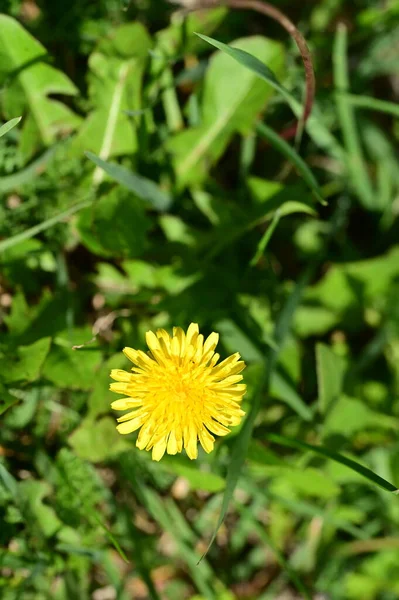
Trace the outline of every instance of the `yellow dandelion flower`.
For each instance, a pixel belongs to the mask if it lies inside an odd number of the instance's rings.
[[[130,372],[116,369],[111,371],[111,377],[117,382],[110,385],[111,391],[128,396],[111,403],[114,410],[131,410],[118,419],[118,431],[124,435],[140,429],[136,445],[141,449],[152,450],[152,459],[159,461],[165,453],[174,454],[181,452],[184,447],[190,459],[196,459],[198,454],[197,444],[198,439],[207,454],[213,450],[215,438],[212,434],[223,436],[230,432],[229,427],[239,424],[244,414],[239,404],[246,390],[246,385],[237,383],[242,380],[241,371],[246,367],[238,352],[217,364],[220,357],[215,351],[219,336],[213,332],[205,341],[196,324],[191,324],[186,333],[180,328],[174,328],[172,337],[163,329],[147,332],[146,337],[149,353],[127,347],[122,351],[134,365]]]

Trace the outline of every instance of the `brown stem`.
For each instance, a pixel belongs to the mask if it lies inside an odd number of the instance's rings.
[[[281,136],[288,139],[296,135],[297,131],[303,128],[311,112],[314,100],[316,84],[312,58],[310,51],[304,38],[297,28],[280,10],[268,3],[260,0],[195,0],[190,2],[186,8],[187,11],[194,11],[202,9],[214,8],[219,5],[223,5],[238,9],[251,9],[257,12],[265,15],[277,21],[291,36],[294,40],[298,48],[302,58],[305,70],[306,84],[306,90],[302,117],[297,124],[281,132]],[[186,4],[184,1],[180,3]]]

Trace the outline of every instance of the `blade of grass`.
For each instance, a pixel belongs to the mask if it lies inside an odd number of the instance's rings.
[[[0,137],[1,137],[7,133],[13,128],[21,121],[22,117],[16,117],[3,124],[0,128]]]
[[[138,486],[140,493],[145,505],[153,517],[159,524],[163,530],[169,533],[178,545],[180,552],[180,556],[185,562],[189,568],[194,581],[198,589],[205,598],[209,600],[215,600],[215,595],[212,590],[209,580],[212,572],[208,564],[205,562],[199,565],[195,553],[192,549],[191,544],[186,543],[181,534],[180,530],[176,527],[174,522],[165,507],[163,502],[156,492],[141,483]],[[135,484],[137,487],[138,481]]]
[[[271,223],[264,233],[259,243],[258,244],[256,252],[254,256],[249,263],[251,267],[255,266],[263,255],[270,240],[280,220],[281,216],[278,210],[274,213],[273,218]]]
[[[5,240],[0,241],[0,252],[3,252],[7,249],[16,245],[25,240],[33,237],[56,224],[71,216],[81,210],[92,205],[92,200],[86,200],[72,206],[68,209],[46,220],[41,223],[30,228]]]
[[[265,438],[280,445],[296,449],[310,451],[344,465],[356,472],[364,478],[385,490],[394,493],[398,495],[399,491],[396,486],[395,486],[378,475],[366,467],[350,459],[323,446],[315,446],[301,441],[276,434],[267,434]]]
[[[30,182],[31,180],[40,175],[44,167],[52,157],[62,142],[54,145],[46,151],[37,159],[25,168],[17,173],[0,178],[0,192],[5,193],[14,190],[19,187]]]
[[[399,117],[399,105],[391,102],[378,99],[369,96],[352,94],[345,94],[345,98],[350,102],[352,106],[393,115],[394,116]]]
[[[143,200],[149,202],[157,211],[164,211],[168,209],[172,202],[171,196],[160,188],[157,184],[150,180],[134,173],[117,164],[104,161],[93,153],[87,151],[85,154],[89,159],[106,172],[109,176]]]
[[[229,55],[232,58],[256,74],[262,79],[266,81],[277,91],[283,96],[298,119],[302,118],[302,104],[283,86],[278,81],[270,69],[267,68],[260,60],[246,52],[232,47],[207,36],[197,34],[205,41]],[[305,129],[314,141],[318,145],[330,153],[336,159],[341,160],[345,158],[343,149],[328,129],[323,123],[320,115],[316,117],[316,112],[314,108],[312,113],[306,121]]]
[[[367,169],[357,129],[355,115],[351,102],[345,95],[349,90],[349,77],[347,59],[347,27],[343,24],[339,24],[336,34],[333,49],[333,67],[335,88],[336,90],[335,96],[337,111],[347,156],[346,161],[348,172],[354,188],[364,206],[369,209],[373,208],[374,202],[374,195],[372,186]]]
[[[263,123],[258,122],[256,128],[259,134],[270,142],[270,144],[291,162],[295,166],[305,182],[313,192],[316,198],[321,204],[326,205],[327,203],[323,197],[322,192],[315,177],[310,169],[295,149],[273,130]]]
[[[298,282],[283,308],[277,320],[275,327],[274,339],[277,345],[277,349],[270,348],[267,357],[264,362],[261,376],[257,384],[250,411],[239,433],[235,439],[226,478],[226,486],[223,497],[220,513],[214,530],[207,548],[201,559],[205,557],[211,547],[224,520],[244,465],[256,418],[261,406],[262,395],[264,391],[269,392],[271,377],[274,371],[278,357],[279,351],[286,336],[289,331],[294,313],[300,301],[303,292],[313,272],[313,266],[307,269]]]
[[[257,534],[259,538],[267,547],[271,549],[277,561],[280,565],[301,595],[301,598],[308,600],[312,600],[312,593],[307,589],[294,569],[292,568],[282,552],[276,547],[271,538],[267,533],[264,526],[259,523],[254,517],[250,509],[245,506],[235,502],[235,505],[241,515],[250,521],[252,530]]]
[[[113,546],[114,546],[120,556],[126,563],[130,563],[130,562],[122,548],[114,535],[95,513],[92,513],[94,518],[99,525],[103,530]]]

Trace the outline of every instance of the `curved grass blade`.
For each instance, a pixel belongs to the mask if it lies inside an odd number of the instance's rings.
[[[313,271],[311,266],[301,277],[284,305],[276,322],[274,336],[277,346],[277,350],[270,348],[266,359],[263,364],[263,370],[255,391],[250,411],[240,431],[235,440],[226,479],[226,486],[223,497],[221,510],[209,544],[201,559],[205,557],[211,547],[224,520],[240,476],[247,454],[256,417],[260,409],[263,390],[269,391],[270,383],[276,364],[279,352],[283,342],[290,329],[293,316]]]
[[[344,465],[356,472],[364,478],[385,490],[394,493],[398,495],[399,491],[396,486],[395,486],[378,475],[366,467],[350,459],[323,446],[315,446],[301,441],[276,434],[267,434],[266,438],[271,441],[284,446],[301,450],[307,450]]]
[[[229,46],[210,37],[196,33],[202,39],[222,51],[269,83],[277,91],[283,96],[298,119],[302,117],[303,106],[276,78],[272,71],[258,59],[242,50]],[[325,150],[338,160],[345,160],[345,152],[336,139],[331,133],[328,127],[324,125],[320,116],[316,116],[316,111],[315,109],[306,121],[305,129],[316,144]]]
[[[69,217],[79,211],[92,205],[92,200],[87,200],[76,204],[64,211],[26,230],[7,239],[0,241],[0,253],[11,247],[27,239],[29,239],[35,236],[39,233],[47,229]]]
[[[243,517],[247,519],[251,524],[251,528],[259,537],[263,544],[269,548],[270,548],[277,561],[295,586],[303,599],[308,600],[312,600],[312,596],[309,590],[305,586],[294,569],[290,565],[281,551],[276,546],[271,538],[267,533],[264,526],[259,523],[254,517],[249,508],[235,502],[236,507]]]
[[[102,169],[113,179],[143,200],[149,202],[157,211],[164,211],[168,209],[172,203],[172,199],[170,195],[162,190],[156,183],[142,176],[136,174],[115,163],[106,162],[91,152],[87,151],[84,153],[89,159]]]
[[[346,150],[346,154],[347,168],[356,191],[360,200],[366,208],[371,209],[374,207],[375,198],[364,155],[359,136],[359,132],[357,127],[354,109],[350,101],[345,94],[349,91],[349,78],[347,54],[347,29],[344,24],[340,24],[337,29],[333,49],[333,65],[334,81],[336,90],[335,97],[338,117]]]
[[[305,182],[309,187],[318,201],[325,206],[327,203],[323,197],[322,192],[315,177],[312,172],[294,148],[279,135],[266,125],[263,123],[257,123],[256,128],[259,134],[270,142],[271,145],[275,148],[291,162],[295,166]]]
[[[3,124],[0,128],[0,138],[13,128],[21,121],[22,117],[17,117],[10,120]]]
[[[120,556],[126,563],[130,562],[125,553],[112,533],[95,513],[94,512],[93,516],[96,521],[103,530],[110,541],[117,551]]]
[[[54,145],[44,152],[41,156],[19,172],[0,178],[0,192],[5,193],[9,191],[14,190],[18,187],[28,183],[42,172],[43,168],[52,157],[62,142]]]
[[[382,100],[367,96],[354,94],[345,94],[345,98],[350,102],[352,106],[369,110],[373,111],[382,112],[387,114],[391,114],[394,116],[399,117],[399,105],[388,101]]]
[[[256,57],[241,49],[230,46],[215,39],[202,34],[196,33],[197,36],[230,56],[245,67],[252,71],[272,86],[277,91],[286,98],[287,102],[291,102],[292,96],[286,88],[280,84],[273,72],[263,63]]]

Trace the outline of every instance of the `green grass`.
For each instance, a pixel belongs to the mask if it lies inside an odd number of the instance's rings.
[[[1,16],[0,53],[3,58],[0,82],[0,600],[89,600],[107,594],[118,600],[266,600],[326,597],[330,600],[394,600],[399,597],[398,433],[399,375],[398,118],[396,74],[398,61],[397,2],[307,0],[299,6],[277,0],[272,3],[298,26],[312,52],[317,84],[315,104],[298,141],[293,124],[303,116],[305,73],[294,43],[279,25],[250,11],[238,12],[221,8],[184,16],[167,2],[74,1],[65,15],[49,0],[36,4],[8,1]],[[218,331],[221,358],[239,351],[245,363],[244,421],[226,437],[217,437],[214,451],[191,462],[185,452],[156,461],[135,446],[137,432],[123,437],[117,432],[109,372],[129,366],[121,351],[125,346],[145,350],[145,332],[159,328],[186,327],[194,321],[205,335]],[[291,127],[292,137],[280,136]]]

